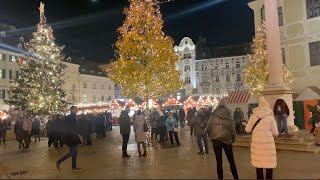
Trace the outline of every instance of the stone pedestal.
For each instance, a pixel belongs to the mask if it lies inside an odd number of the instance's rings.
[[[290,134],[299,131],[298,127],[295,126],[294,121],[295,118],[293,108],[293,100],[292,95],[293,93],[290,88],[283,84],[281,87],[280,85],[274,86],[270,86],[262,92],[262,94],[269,103],[270,104],[270,108],[273,109],[274,107],[275,102],[279,99],[283,99],[286,103],[288,106],[290,113],[290,114],[287,120],[288,127],[288,131]]]

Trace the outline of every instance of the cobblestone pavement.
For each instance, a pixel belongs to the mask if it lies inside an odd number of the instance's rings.
[[[209,155],[197,155],[196,137],[190,136],[188,128],[180,130],[179,135],[182,146],[178,147],[169,145],[161,147],[157,142],[154,142],[155,146],[148,148],[148,157],[139,157],[135,149],[134,140],[134,134],[130,138],[130,153],[132,157],[128,159],[122,159],[119,147],[121,144],[121,138],[119,134],[119,130],[116,126],[113,131],[107,133],[107,138],[94,140],[94,146],[80,146],[78,156],[78,166],[85,169],[83,172],[71,172],[71,160],[67,160],[61,167],[61,171],[57,170],[54,165],[55,161],[66,152],[66,149],[62,150],[48,150],[47,145],[47,141],[44,137],[40,143],[32,143],[30,149],[18,150],[18,144],[14,141],[9,141],[7,146],[0,146],[0,178],[5,179],[35,178],[39,179],[43,178],[74,179],[86,179],[90,178],[101,179],[156,179],[192,179],[197,178],[205,179],[209,178],[213,179],[217,178],[215,158],[211,147]],[[278,151],[278,167],[274,173],[274,178],[299,179],[303,178],[316,179],[320,177],[319,165],[320,161],[320,156],[310,153],[303,153],[284,151]],[[255,178],[255,170],[250,163],[250,153],[248,149],[242,148],[234,148],[235,157],[240,178],[245,179],[251,179]],[[229,179],[232,178],[226,158],[224,156],[224,170],[225,178]]]

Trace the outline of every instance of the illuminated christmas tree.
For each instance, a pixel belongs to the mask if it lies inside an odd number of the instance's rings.
[[[162,30],[163,26],[162,16],[160,12],[160,3],[156,0],[129,0],[130,6],[123,11],[126,16],[123,26],[118,29],[119,37],[116,46],[116,54],[117,60],[109,65],[107,68],[108,75],[115,83],[120,85],[122,89],[122,95],[127,98],[132,98],[139,96],[146,99],[151,98],[157,98],[174,93],[181,88],[182,84],[180,80],[180,73],[176,68],[176,64],[179,60],[174,51],[173,46],[174,43],[172,39],[164,34]]]
[[[19,58],[20,75],[13,83],[9,93],[10,99],[8,103],[15,106],[15,109],[27,113],[28,116],[42,115],[43,116],[61,113],[66,108],[66,102],[64,101],[65,93],[62,87],[64,82],[62,78],[65,66],[61,63],[64,57],[62,53],[63,48],[55,44],[55,39],[53,36],[53,31],[51,27],[46,24],[46,18],[44,12],[44,5],[41,1],[40,8],[40,20],[37,31],[33,33],[33,39],[24,45],[29,55]]]
[[[249,60],[247,64],[244,69],[244,80],[246,84],[247,87],[252,94],[259,95],[268,85],[269,80],[268,61],[268,56],[266,38],[266,30],[265,23],[263,23],[258,29],[256,33],[255,39],[253,39],[252,48],[252,54],[249,55]],[[287,68],[283,64],[283,74],[285,82],[289,85],[291,84],[293,80],[291,74]]]

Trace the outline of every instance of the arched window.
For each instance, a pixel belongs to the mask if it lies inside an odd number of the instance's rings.
[[[190,71],[190,65],[186,65],[185,68],[185,72]]]

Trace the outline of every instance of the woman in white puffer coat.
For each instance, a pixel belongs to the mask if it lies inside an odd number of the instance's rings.
[[[272,179],[273,168],[276,168],[277,164],[277,157],[274,136],[278,136],[278,131],[276,121],[274,117],[273,111],[270,107],[269,103],[261,96],[259,99],[259,106],[253,110],[253,114],[250,118],[247,125],[245,130],[248,133],[252,132],[251,149],[251,160],[252,166],[256,167],[257,179],[264,179],[263,170],[265,167],[266,171],[266,179]],[[255,125],[257,121],[259,121],[256,126]]]

